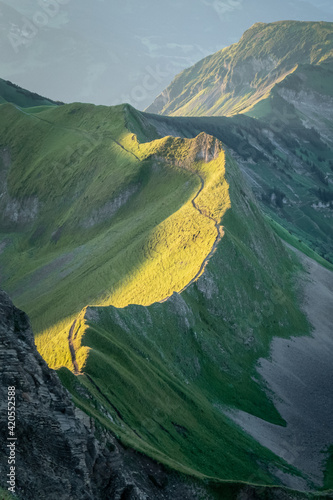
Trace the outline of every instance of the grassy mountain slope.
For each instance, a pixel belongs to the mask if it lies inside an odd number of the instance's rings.
[[[258,359],[269,355],[271,340],[310,333],[295,286],[300,266],[284,247],[260,211],[237,163],[248,176],[248,165],[262,165],[263,172],[273,158],[281,157],[281,169],[284,161],[283,152],[299,146],[298,139],[304,146],[309,137],[298,113],[294,113],[292,140],[273,128],[268,112],[262,122],[249,117],[174,118],[140,113],[127,105],[110,108],[79,104],[22,109],[7,103],[0,105],[0,149],[1,211],[0,270],[3,287],[12,295],[16,304],[31,316],[39,349],[52,368],[60,368],[60,375],[79,406],[120,437],[123,442],[174,469],[220,485],[226,481],[266,485],[286,485],[305,490],[313,487],[312,478],[260,445],[227,417],[224,410],[239,409],[281,427],[286,424],[275,408],[267,388],[256,369]],[[329,168],[328,144],[323,168]],[[315,148],[322,149],[323,142],[318,137]]]
[[[62,104],[40,96],[38,94],[25,90],[9,81],[6,81],[0,78],[0,103],[10,102],[14,104],[23,108],[27,108],[39,106],[54,106]]]
[[[113,304],[121,308],[129,303],[146,304],[165,299],[175,291],[180,291],[193,279],[203,273],[205,263],[216,243],[224,234],[218,223],[230,204],[227,184],[224,178],[224,152],[216,140],[203,134],[192,140],[167,138],[140,145],[133,134],[126,129],[123,106],[113,109],[82,105],[62,106],[32,115],[22,112],[11,105],[3,105],[1,109],[1,135],[3,142],[1,171],[3,190],[1,201],[3,250],[0,258],[3,271],[2,282],[22,308],[28,310],[37,334],[43,332],[47,337],[38,341],[41,351],[52,366],[71,365],[68,344],[66,340],[73,317],[87,304]],[[51,344],[45,348],[49,339]]]
[[[147,108],[147,112],[176,116],[231,115],[243,112],[267,96],[273,86],[282,80],[300,65],[305,64],[318,65],[332,61],[333,49],[332,23],[318,23],[286,21],[269,24],[257,23],[245,33],[239,42],[216,53],[207,57],[179,75],[161,95],[157,97],[154,103]]]
[[[292,283],[295,276],[295,264],[262,217],[242,179],[239,170],[232,160],[228,158],[227,179],[230,186],[231,208],[223,218],[225,235],[201,278],[180,295],[175,294],[166,302],[145,307],[133,305],[120,309],[113,307],[103,308],[89,307],[83,310],[74,327],[73,338],[76,355],[79,360],[81,349],[89,348],[89,354],[83,369],[84,374],[74,379],[66,372],[62,372],[63,381],[74,394],[78,403],[108,426],[130,445],[180,471],[214,479],[266,484],[281,484],[277,478],[278,470],[291,474],[293,470],[242,434],[222,413],[225,407],[245,408],[251,413],[280,425],[284,425],[256,377],[255,362],[262,355],[267,355],[272,335],[285,336],[306,332],[308,327],[302,314],[297,309]],[[280,258],[277,264],[271,265],[278,253]]]
[[[333,192],[332,183],[333,155],[332,151],[333,109],[332,84],[333,80],[332,44],[333,36],[332,23],[315,23],[285,21],[266,25],[259,22],[245,33],[240,42],[205,59],[179,75],[169,87],[148,110],[154,113],[179,116],[178,120],[168,121],[172,118],[159,119],[150,114],[148,122],[157,128],[157,134],[167,134],[191,137],[199,131],[203,130],[217,137],[224,142],[240,165],[251,185],[261,205],[269,216],[327,260],[333,263],[333,227],[332,222]],[[230,118],[203,115],[237,115]]]
[[[268,98],[252,108],[247,114],[256,118],[265,135],[267,125],[271,131],[270,137],[276,147],[276,136],[284,136],[290,147],[275,148],[275,157],[270,165],[243,165],[258,187],[254,188],[266,209],[276,220],[280,219],[289,231],[295,231],[298,236],[327,259],[333,262],[332,246],[333,226],[333,202],[333,143],[332,139],[333,123],[332,117],[333,103],[332,89],[333,77],[333,66],[331,62],[320,66],[301,66],[281,83],[275,86]],[[264,183],[270,187],[270,198],[264,193],[265,189]],[[272,199],[273,191],[281,200]]]
[[[83,372],[74,383],[67,372],[63,372],[64,381],[73,392],[79,404],[120,436],[124,442],[178,470],[196,475],[223,480],[280,484],[278,470],[293,475],[293,469],[236,428],[223,414],[224,406],[240,408],[280,425],[282,421],[258,381],[254,381],[256,359],[268,353],[270,340],[274,335],[304,334],[308,327],[293,290],[294,263],[262,217],[233,159],[225,154],[221,143],[209,135],[201,133],[192,139],[151,137],[157,132],[152,125],[142,126],[141,117],[126,106],[108,108],[74,104],[40,111],[35,115],[5,104],[0,107],[2,148],[1,249],[0,261],[3,286],[31,316],[39,349],[52,367],[65,366],[77,373]],[[264,303],[268,314],[260,314]],[[181,295],[168,296],[185,288]],[[277,253],[280,257],[278,266],[274,262]]]

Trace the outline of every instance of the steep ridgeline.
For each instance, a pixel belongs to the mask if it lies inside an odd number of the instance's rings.
[[[299,268],[265,222],[233,161],[227,157],[227,179],[230,186],[231,207],[223,218],[224,236],[201,277],[180,294],[175,293],[167,301],[146,306],[130,305],[121,309],[114,307],[86,307],[77,317],[72,333],[73,345],[77,359],[82,359],[82,352],[88,355],[78,377],[63,369],[59,372],[62,381],[74,396],[77,404],[118,435],[126,444],[179,471],[223,485],[226,480],[234,482],[242,481],[253,484],[286,485],[296,489],[312,488],[312,478],[283,459],[276,456],[247,436],[223,412],[230,407],[240,409],[279,426],[284,424],[266,393],[265,386],[257,377],[255,366],[257,360],[268,355],[270,342],[273,336],[285,337],[307,333],[309,326],[299,307],[293,283]],[[81,395],[82,387],[92,395],[91,399]]]
[[[305,64],[322,65],[332,62],[333,50],[332,23],[320,23],[289,21],[283,21],[270,24],[258,23],[246,31],[239,42],[203,59],[193,66],[179,74],[165,91],[157,97],[154,103],[147,108],[146,112],[177,116],[217,116],[243,113],[265,97],[276,84]]]
[[[332,138],[333,120],[333,70],[332,53],[333,25],[329,23],[280,22],[267,25],[258,24],[245,33],[240,42],[204,60],[180,75],[170,87],[165,95],[172,96],[164,108],[158,106],[159,99],[147,110],[164,115],[182,115],[188,118],[170,119],[159,119],[149,114],[149,123],[157,128],[157,136],[170,134],[191,137],[203,130],[219,138],[229,149],[241,167],[266,213],[327,260],[333,263],[333,142]],[[237,115],[228,118],[202,115]]]
[[[300,91],[286,91],[288,81],[277,88],[275,93],[267,101],[268,114],[260,119],[242,115],[231,117],[197,117],[176,118],[135,112],[141,127],[148,127],[151,137],[170,135],[185,137],[195,137],[200,130],[219,138],[238,163],[265,213],[328,261],[333,262],[333,152],[330,137],[332,127],[333,105],[332,98],[322,94],[313,101],[308,101],[314,113],[305,113],[307,102]],[[304,107],[302,116],[293,105],[279,96],[280,91]],[[327,115],[319,116],[314,109],[327,109]],[[311,96],[311,90],[308,86],[307,95]]]
[[[0,127],[3,144],[0,154],[2,250],[0,256],[3,286],[10,292],[18,305],[29,313],[41,352],[52,367],[72,366],[68,338],[71,325],[84,306],[90,304],[124,306],[133,303],[146,305],[167,299],[175,291],[179,292],[200,276],[222,236],[221,218],[231,205],[225,176],[225,154],[220,142],[202,133],[192,140],[168,137],[140,144],[135,136],[125,125],[125,107],[108,108],[85,105],[66,105],[30,114],[5,103],[0,109]]]

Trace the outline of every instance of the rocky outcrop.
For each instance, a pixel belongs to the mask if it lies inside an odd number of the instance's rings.
[[[8,432],[7,425],[7,395],[8,387],[15,387],[16,395],[16,424],[15,428],[16,446],[16,491],[23,499],[42,498],[77,498],[88,499],[93,498],[92,493],[89,465],[94,460],[96,453],[94,439],[85,426],[76,416],[76,411],[68,395],[64,390],[56,374],[50,370],[35,349],[32,332],[26,315],[14,307],[6,294],[1,291],[0,298],[0,349],[1,409],[0,413],[1,445],[1,480],[3,484],[9,467],[7,461],[8,454],[7,443]]]
[[[139,189],[139,185],[133,185],[127,189],[122,192],[112,200],[105,203],[103,207],[100,208],[93,211],[89,217],[82,222],[82,227],[86,229],[93,227],[98,224],[107,221],[113,217],[131,198]]]
[[[8,148],[0,148],[0,217],[0,221],[5,228],[9,225],[10,227],[14,226],[27,224],[33,222],[37,216],[39,211],[39,201],[37,197],[33,196],[25,197],[21,199],[13,197],[10,195],[7,181],[11,164],[11,155]]]

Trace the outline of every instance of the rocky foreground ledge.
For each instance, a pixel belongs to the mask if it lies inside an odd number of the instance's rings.
[[[133,450],[124,448],[110,433],[104,432],[98,441],[95,437],[94,422],[85,414],[75,407],[68,392],[62,386],[56,372],[50,370],[36,349],[28,317],[14,306],[6,293],[0,292],[0,486],[6,490],[12,486],[19,500],[113,500],[138,500],[159,499],[186,500],[224,498],[239,500],[270,499],[290,500],[308,497],[277,489],[254,488],[237,485],[223,486],[204,485],[189,478],[181,477]],[[11,399],[9,430],[8,425],[8,398],[12,398],[15,391],[15,400]],[[15,415],[13,419],[13,401],[15,401]]]

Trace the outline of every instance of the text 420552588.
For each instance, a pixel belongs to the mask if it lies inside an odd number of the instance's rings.
[[[8,387],[8,435],[7,439],[8,443],[7,446],[9,455],[8,456],[8,461],[9,471],[7,477],[8,490],[15,494],[16,480],[16,442],[17,438],[15,437],[16,423],[16,394],[15,387],[11,386],[12,387]]]

